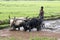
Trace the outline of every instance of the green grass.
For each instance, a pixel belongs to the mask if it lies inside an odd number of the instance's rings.
[[[42,37],[38,38],[40,37],[35,37],[37,38],[27,39],[30,40],[56,40],[58,39],[54,38]],[[19,38],[18,39],[13,37],[3,37],[5,38],[1,37],[0,36],[0,40],[21,40],[23,39]],[[25,40],[24,37],[23,40]]]
[[[9,14],[11,17],[17,16],[18,17],[24,16],[23,17],[29,16],[30,17],[34,17],[38,16],[40,9],[41,6],[44,6],[44,14],[45,12],[44,16],[47,18],[52,18],[53,15],[53,18],[57,18],[60,17],[60,4],[59,6],[60,2],[58,1],[47,1],[49,2],[45,1],[3,1],[1,2],[0,3],[0,20],[8,19]]]
[[[12,37],[0,37],[0,40],[18,40],[16,38]]]
[[[9,24],[3,24],[5,25],[0,25],[0,30],[6,28],[10,27]]]
[[[30,39],[33,40],[58,40],[56,38],[52,38],[46,37],[37,37],[35,38]]]

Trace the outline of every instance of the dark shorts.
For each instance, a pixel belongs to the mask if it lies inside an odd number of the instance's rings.
[[[44,17],[42,16],[40,16],[41,21],[43,22],[44,21]]]

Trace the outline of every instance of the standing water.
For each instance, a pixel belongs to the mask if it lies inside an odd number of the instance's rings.
[[[45,26],[43,30],[42,28],[42,31],[48,31],[53,32],[60,33],[60,19],[55,20],[45,21],[44,22]]]

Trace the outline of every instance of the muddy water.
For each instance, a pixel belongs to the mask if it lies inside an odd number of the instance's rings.
[[[60,19],[56,19],[58,20],[54,20],[44,21],[44,29],[43,27],[41,31],[46,31],[53,32],[60,33]],[[35,28],[33,29],[32,30],[32,31],[36,31],[38,29]],[[22,30],[20,31],[23,31],[23,27],[19,28]],[[17,27],[16,30],[18,30]]]
[[[13,36],[19,36],[20,34],[20,37],[24,37],[24,35],[26,36],[27,35],[28,38],[29,36],[30,35],[34,34],[40,36],[38,35],[43,36],[47,36],[45,35],[50,36],[54,36],[55,38],[55,35],[58,35],[56,36],[60,38],[59,34],[60,35],[60,19],[59,19],[57,20],[44,21],[45,27],[44,25],[44,29],[43,27],[42,30],[38,32],[37,33],[36,28],[32,29],[32,31],[33,32],[29,33],[27,29],[27,32],[25,32],[23,31],[23,27],[19,28],[22,30],[20,31],[10,31],[10,28],[5,29],[1,30],[0,31],[0,36],[4,37],[8,36],[6,37]],[[58,34],[54,34],[54,33],[58,33]],[[17,28],[16,30],[18,30]],[[52,34],[51,35],[51,33],[52,33]],[[25,33],[25,34],[24,34],[24,33]]]
[[[53,32],[60,33],[60,19],[55,20],[45,21],[44,22],[45,26],[43,30],[42,28],[42,31],[48,31]]]
[[[56,19],[58,20],[54,20],[44,21],[45,26],[44,24],[44,29],[43,27],[41,31],[45,31],[52,32],[60,33],[60,19]],[[38,29],[35,28],[33,29],[32,30],[32,31],[36,31]],[[23,27],[19,28],[22,30],[20,31],[23,31]],[[16,30],[18,30],[17,27]]]

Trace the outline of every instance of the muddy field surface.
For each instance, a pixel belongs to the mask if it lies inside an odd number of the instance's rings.
[[[60,20],[52,20],[52,21],[51,20],[50,21],[44,21],[45,27],[44,28],[43,27],[42,30],[37,32],[36,29],[32,29],[32,31],[30,32],[27,31],[27,32],[22,31],[23,28],[21,28],[21,31],[11,31],[10,28],[2,29],[2,30],[0,30],[0,37],[15,37],[15,38],[20,38],[24,40],[27,40],[31,38],[34,38],[34,37],[55,37],[55,38],[60,38]],[[53,24],[53,25],[52,24]],[[51,26],[52,25],[52,26]]]
[[[40,32],[34,31],[30,32],[18,31],[10,31],[7,29],[3,29],[5,30],[0,30],[0,37],[4,37],[2,38],[7,37],[13,37],[19,39],[20,38],[24,40],[29,40],[30,38],[39,37],[51,37],[49,38],[53,37],[56,38],[60,38],[60,33],[56,33],[44,31],[38,31]]]

